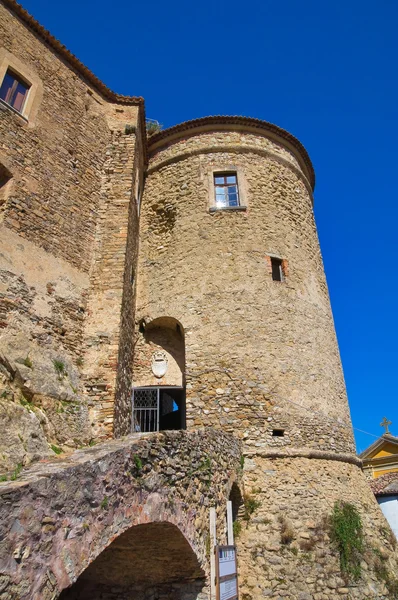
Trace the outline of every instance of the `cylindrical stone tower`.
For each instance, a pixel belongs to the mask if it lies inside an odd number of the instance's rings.
[[[245,458],[243,482],[246,505],[244,526],[238,539],[241,593],[244,599],[268,597],[308,599],[364,598],[370,589],[381,599],[383,588],[369,566],[366,577],[348,591],[333,547],[327,543],[326,519],[337,500],[356,504],[375,542],[386,525],[355,458],[352,430],[343,376],[312,207],[314,174],[308,154],[298,140],[282,129],[260,120],[238,117],[208,117],[176,126],[150,137],[147,175],[141,211],[139,272],[137,292],[138,340],[136,347],[134,375],[138,401],[148,400],[141,388],[169,390],[180,415],[173,422],[176,427],[212,427],[226,430],[242,439]],[[156,373],[156,361],[163,364],[164,375]],[[170,398],[164,400],[165,412],[171,410]],[[143,421],[135,426],[143,430]]]

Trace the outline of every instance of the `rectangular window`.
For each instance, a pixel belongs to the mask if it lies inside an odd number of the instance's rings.
[[[237,178],[237,174],[232,172],[230,173],[218,173],[214,174],[215,202],[217,208],[232,207],[236,207],[240,205],[239,198],[239,194]]]
[[[282,281],[284,280],[284,276],[282,264],[282,260],[278,258],[272,257],[271,256],[272,277],[273,281]]]
[[[0,88],[0,98],[16,110],[21,113],[27,97],[30,86],[10,70],[7,70]]]

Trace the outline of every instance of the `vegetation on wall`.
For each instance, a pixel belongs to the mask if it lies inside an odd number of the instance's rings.
[[[347,502],[338,501],[334,503],[334,508],[330,520],[330,537],[332,542],[338,550],[340,557],[340,566],[342,574],[355,581],[358,581],[361,575],[361,561],[364,550],[363,529],[361,517],[356,507],[352,504]]]
[[[245,521],[249,521],[253,513],[261,506],[261,502],[255,499],[251,496],[251,495],[247,494],[243,497],[244,511],[244,517]]]
[[[155,120],[147,119],[146,123],[146,127],[147,135],[150,136],[161,131],[163,129],[163,125],[162,124]]]
[[[390,600],[398,600],[398,579],[389,572],[387,561],[387,555],[383,553],[377,548],[373,548],[373,567],[377,578],[385,584],[388,590]]]

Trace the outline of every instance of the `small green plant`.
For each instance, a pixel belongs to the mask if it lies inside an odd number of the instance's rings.
[[[74,387],[69,381],[69,385],[71,389],[74,394],[77,394],[78,390],[76,387]]]
[[[55,445],[51,444],[51,446],[50,446],[53,452],[58,455],[62,453],[64,451],[61,448]]]
[[[142,470],[143,464],[142,466],[142,461],[139,456],[135,455],[133,457],[135,467],[138,472],[141,472]]]
[[[244,468],[245,459],[244,455],[241,455],[240,458],[240,469],[243,470]]]
[[[84,362],[83,357],[79,356],[76,360],[76,365],[80,367],[82,366]]]
[[[19,400],[21,405],[26,408],[29,412],[33,412],[33,410],[29,401],[25,398],[23,394],[21,393]]]
[[[10,477],[11,482],[12,481],[15,481],[20,473],[21,473],[23,467],[22,463],[18,463],[15,469],[12,473]]]
[[[0,476],[0,482],[4,482],[9,480],[8,479],[7,475],[4,474]]]
[[[84,531],[88,531],[90,528],[89,524],[86,522],[84,522],[82,526],[82,527]]]
[[[253,513],[261,506],[261,503],[262,502],[258,501],[248,494],[246,494],[243,499],[244,509],[244,520],[249,521]]]
[[[238,538],[241,533],[242,529],[242,525],[240,521],[236,520],[233,523],[233,530],[234,538]]]
[[[24,360],[23,359],[23,364],[27,367],[31,369],[33,368],[33,364],[28,354]]]
[[[330,519],[330,537],[332,542],[338,550],[340,557],[340,568],[342,573],[357,582],[361,575],[361,560],[364,549],[362,521],[359,512],[353,504],[347,502],[335,501],[333,512]]]
[[[57,374],[59,379],[62,379],[66,374],[65,366],[64,362],[60,360],[54,359],[53,362],[54,368]]]
[[[88,443],[89,447],[92,447],[96,445],[97,443],[98,442],[94,439],[90,439],[89,444]]]
[[[101,502],[100,506],[102,510],[107,510],[109,506],[109,500],[107,496],[105,496]]]

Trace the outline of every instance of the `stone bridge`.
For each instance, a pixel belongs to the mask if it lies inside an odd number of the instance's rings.
[[[225,507],[233,483],[239,475],[240,455],[239,443],[232,437],[215,430],[208,429],[193,432],[175,431],[130,437],[79,450],[67,458],[39,463],[23,472],[20,479],[0,484],[0,600],[111,599],[125,600],[145,598],[202,598],[208,572],[209,530],[209,507],[216,506],[220,532],[225,530]]]

